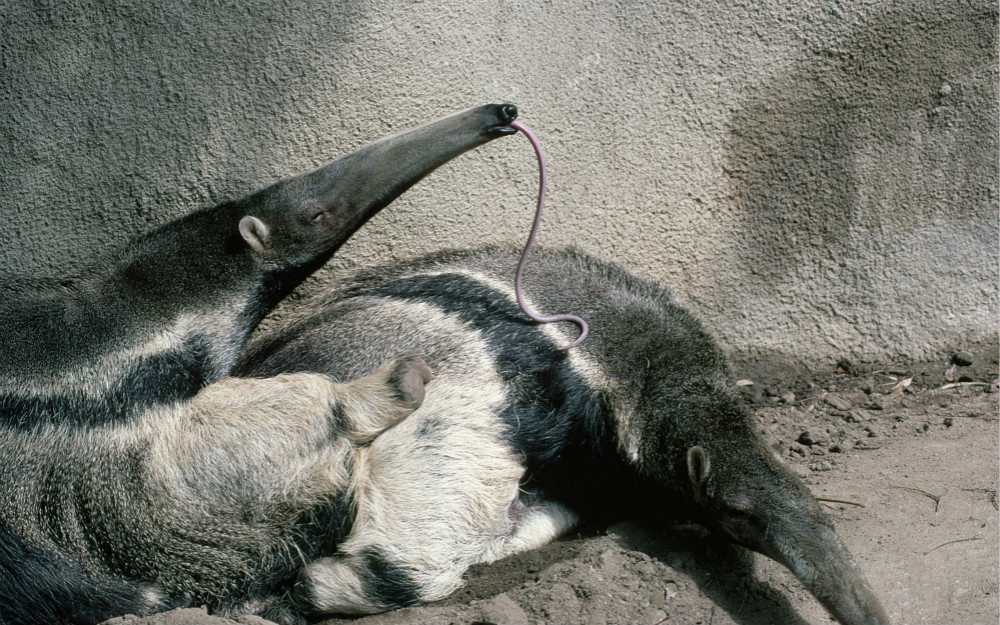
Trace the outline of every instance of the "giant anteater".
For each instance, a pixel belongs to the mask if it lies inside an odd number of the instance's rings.
[[[512,282],[518,254],[511,249],[440,253],[416,260],[362,270],[332,282],[329,289],[284,311],[285,322],[251,341],[235,370],[241,375],[269,376],[282,372],[322,372],[341,380],[356,378],[395,353],[420,353],[435,373],[421,408],[364,450],[367,460],[352,531],[335,555],[307,565],[295,592],[320,612],[369,613],[441,598],[458,587],[468,566],[549,541],[576,521],[576,515],[647,501],[687,500],[737,541],[786,565],[840,622],[851,625],[887,623],[886,615],[820,506],[797,477],[781,465],[766,447],[735,392],[722,351],[701,325],[662,286],[634,277],[617,266],[574,251],[547,252],[534,256],[525,276],[529,306],[542,314],[571,311],[589,321],[590,336],[578,349],[557,351],[575,337],[564,328],[532,323],[517,307]],[[357,575],[357,564],[378,553],[385,575],[378,579]]]
[[[0,517],[0,623],[7,625],[93,623],[122,613],[147,613],[184,603],[208,604],[223,613],[260,611],[294,618],[285,601],[298,570],[313,559],[330,554],[349,524],[355,487],[348,488],[350,471],[365,474],[365,452],[352,446],[369,440],[418,405],[429,373],[418,359],[395,360],[367,378],[340,386],[321,375],[300,374],[265,380],[226,380],[249,334],[278,301],[328,258],[361,224],[436,167],[496,137],[512,134],[516,107],[488,104],[385,139],[314,171],[279,182],[244,199],[196,212],[136,239],[76,278],[50,282],[5,278],[0,285]],[[359,566],[359,573],[377,579],[393,565],[374,549]]]

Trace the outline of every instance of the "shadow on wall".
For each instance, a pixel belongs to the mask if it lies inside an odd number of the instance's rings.
[[[982,225],[985,235],[995,236],[997,179],[997,12],[995,4],[951,0],[946,3],[893,4],[884,14],[858,27],[846,40],[833,45],[805,42],[810,55],[780,84],[769,84],[733,116],[726,166],[741,214],[736,253],[740,266],[768,283],[788,279],[805,259],[814,262],[817,256],[835,266],[857,265],[856,286],[865,284],[864,259],[850,258],[859,254],[878,255],[888,241],[903,238],[921,225],[935,224],[947,229]]]
[[[289,174],[351,151],[316,138],[346,134],[328,131],[339,121],[331,94],[346,97],[353,87],[341,76],[355,67],[344,68],[356,43],[356,23],[363,18],[368,0],[312,3],[108,3],[97,0],[82,0],[66,3],[10,3],[2,8],[5,39],[0,40],[0,101],[5,105],[0,135],[5,151],[0,161],[0,215],[13,231],[10,244],[0,249],[0,272],[60,274],[134,235],[194,209],[241,196]],[[298,156],[302,162],[290,165],[291,156]]]

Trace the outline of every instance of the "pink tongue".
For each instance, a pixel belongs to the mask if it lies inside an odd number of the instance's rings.
[[[569,321],[577,324],[580,328],[580,335],[576,340],[565,346],[557,349],[562,350],[572,349],[582,343],[587,336],[589,330],[587,322],[577,316],[569,314],[560,314],[548,316],[541,316],[530,310],[526,304],[521,284],[523,271],[527,263],[527,259],[539,227],[543,211],[546,182],[546,175],[545,160],[539,142],[530,129],[519,121],[511,121],[510,126],[521,132],[527,137],[535,151],[539,165],[539,190],[537,206],[534,221],[517,268],[515,280],[515,293],[519,306],[526,316],[536,322],[545,323],[564,321]]]

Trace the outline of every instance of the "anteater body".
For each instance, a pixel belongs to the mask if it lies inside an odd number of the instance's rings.
[[[8,276],[0,282],[0,575],[0,624],[95,623],[123,613],[143,614],[185,604],[208,605],[222,613],[261,612],[287,620],[298,619],[289,601],[298,570],[310,560],[332,553],[352,519],[355,474],[365,474],[362,446],[418,406],[429,371],[418,359],[392,357],[350,383],[337,384],[318,372],[256,380],[227,379],[254,326],[293,288],[323,263],[362,223],[439,165],[496,137],[511,134],[515,107],[488,104],[379,141],[311,172],[275,184],[240,200],[201,210],[145,234],[73,278],[40,282]],[[387,569],[379,551],[357,564],[362,571]]]
[[[315,562],[305,569],[297,591],[323,611],[356,613],[371,612],[442,598],[459,586],[466,567],[547,542],[585,516],[676,501],[692,504],[739,542],[786,564],[841,622],[855,625],[887,622],[886,615],[809,490],[767,450],[734,388],[723,352],[699,322],[660,285],[636,278],[620,267],[571,250],[535,253],[524,277],[529,305],[542,314],[571,312],[588,320],[591,335],[578,349],[558,351],[575,337],[575,325],[532,323],[517,307],[512,282],[518,254],[512,249],[442,252],[417,260],[363,270],[333,282],[329,289],[282,312],[285,322],[251,341],[236,369],[242,375],[268,376],[283,372],[321,372],[346,381],[363,374],[394,353],[420,353],[434,372],[424,403],[411,417],[376,440],[366,451],[366,476],[351,534],[334,557]],[[374,551],[385,555],[393,573],[376,584],[352,575],[351,563]]]

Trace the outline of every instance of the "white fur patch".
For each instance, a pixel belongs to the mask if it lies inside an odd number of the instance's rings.
[[[359,317],[340,320],[347,326],[355,320],[367,327],[392,328],[405,318],[405,327],[399,328],[395,345],[425,356],[435,376],[428,386],[424,404],[408,418],[359,451],[353,483],[358,507],[353,533],[337,550],[346,558],[359,557],[371,546],[397,565],[412,572],[423,602],[443,598],[460,586],[463,572],[487,553],[496,537],[510,535],[507,511],[518,495],[518,484],[524,470],[521,460],[505,443],[505,427],[498,415],[506,405],[505,387],[480,336],[459,319],[427,304],[386,300],[371,308],[354,313]],[[318,609],[333,611],[367,611],[364,601],[352,607],[330,593]],[[427,336],[433,342],[427,346],[420,342]]]
[[[537,501],[527,505],[527,510],[513,519],[509,535],[497,537],[483,554],[479,562],[492,562],[525,551],[541,547],[551,542],[578,524],[580,519],[576,513],[562,505],[552,501]]]

